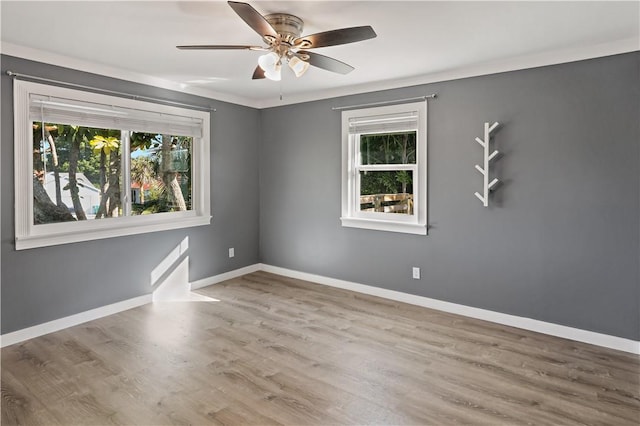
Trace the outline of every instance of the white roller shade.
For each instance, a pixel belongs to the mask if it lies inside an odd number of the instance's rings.
[[[359,117],[353,117],[349,118],[349,134],[364,134],[385,133],[407,131],[418,129],[418,111],[413,111],[409,110],[405,112],[382,115],[371,115]]]
[[[114,129],[181,136],[202,137],[203,120],[198,118],[162,113],[89,102],[31,94],[29,101],[29,117],[31,121],[83,126],[105,129]]]

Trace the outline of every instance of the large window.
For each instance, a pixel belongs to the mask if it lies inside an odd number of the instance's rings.
[[[14,86],[15,132],[16,248],[21,249],[206,224],[210,223],[209,180],[209,113],[15,80]]]
[[[343,152],[342,203],[342,225],[346,226],[418,234],[426,234],[426,160],[427,156],[426,133],[426,102],[415,103],[346,111],[342,113]]]

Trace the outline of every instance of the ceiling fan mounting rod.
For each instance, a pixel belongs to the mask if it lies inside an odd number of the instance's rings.
[[[264,16],[264,18],[273,28],[279,37],[274,37],[271,35],[265,35],[264,38],[270,47],[269,49],[277,55],[280,63],[283,59],[288,60],[295,56],[299,47],[293,44],[300,36],[303,30],[304,24],[302,19],[294,15],[283,13],[276,13]],[[308,60],[308,57],[304,59],[302,60]]]

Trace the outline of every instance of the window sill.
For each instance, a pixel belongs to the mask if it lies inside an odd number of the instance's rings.
[[[141,223],[122,225],[116,228],[104,229],[96,229],[86,230],[79,232],[52,233],[44,235],[33,235],[16,238],[16,250],[20,250],[64,244],[138,234],[154,232],[206,225],[210,224],[211,216],[198,216],[196,217],[186,217],[170,220],[156,221],[151,223],[139,224]]]
[[[349,227],[374,230],[394,232],[421,235],[427,235],[427,226],[423,224],[396,222],[348,217],[341,217],[342,227]]]

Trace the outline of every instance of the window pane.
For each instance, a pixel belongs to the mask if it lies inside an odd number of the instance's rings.
[[[34,225],[70,221],[116,217],[122,215],[122,204],[120,190],[122,172],[121,157],[121,134],[119,130],[102,129],[51,123],[33,122],[33,179],[34,201],[33,209]]]
[[[359,175],[360,183],[360,211],[390,213],[413,215],[413,171],[400,170],[402,171],[361,171]]]
[[[378,134],[364,134],[360,136],[360,164],[364,165],[387,164],[416,164],[416,131],[411,132]]]
[[[192,137],[187,137],[134,132],[131,135],[131,186],[132,214],[136,215],[178,211],[192,210],[192,176],[191,167]]]

